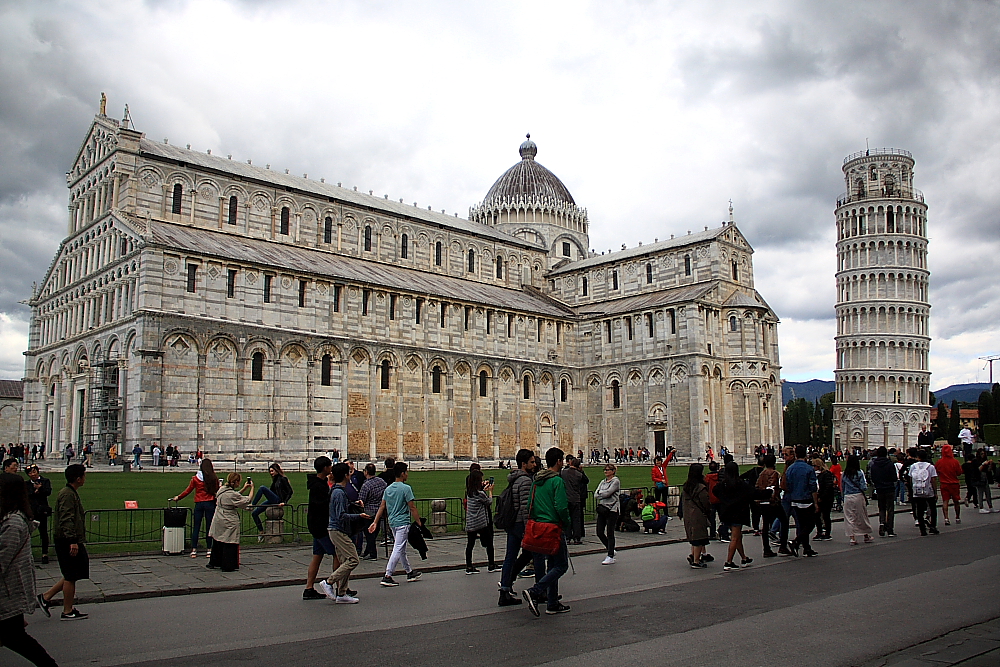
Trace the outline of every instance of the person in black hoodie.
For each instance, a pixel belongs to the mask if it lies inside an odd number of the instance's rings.
[[[52,510],[48,503],[48,499],[52,492],[51,481],[41,475],[37,465],[31,464],[26,468],[29,479],[25,482],[30,506],[34,519],[39,522],[39,534],[40,538],[43,564],[48,564],[49,539],[48,517],[52,515]]]
[[[812,464],[816,472],[817,477],[819,504],[819,514],[817,522],[817,534],[815,539],[819,541],[832,540],[831,533],[832,524],[831,513],[836,498],[837,488],[836,476],[826,467],[825,462],[819,458],[813,458]]]
[[[727,559],[723,567],[725,571],[740,569],[733,560],[736,553],[741,554],[741,567],[748,567],[754,560],[746,556],[742,540],[742,528],[751,524],[750,504],[754,497],[753,488],[739,477],[739,465],[732,461],[726,463],[713,492],[719,500],[718,511],[720,527],[725,526],[730,529],[730,539]]]
[[[313,555],[309,565],[303,599],[308,600],[326,599],[325,595],[315,590],[314,586],[323,557],[328,554],[335,559],[334,570],[337,566],[335,550],[327,531],[329,515],[330,477],[333,465],[331,459],[325,456],[320,456],[313,462],[317,473],[307,475],[308,508],[307,517],[307,527],[313,538]]]
[[[879,537],[895,537],[894,527],[895,499],[895,493],[898,476],[894,462],[888,458],[888,452],[886,446],[880,446],[876,451],[875,456],[870,462],[868,470],[874,490],[873,495],[877,498],[879,517]]]

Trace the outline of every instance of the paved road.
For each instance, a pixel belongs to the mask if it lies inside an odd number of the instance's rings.
[[[343,662],[362,667],[386,664],[437,667],[503,660],[505,665],[559,665],[585,667],[621,663],[648,665],[858,665],[969,625],[1000,617],[1000,515],[969,514],[962,526],[943,527],[942,535],[923,538],[900,516],[896,526],[902,537],[851,548],[843,537],[816,546],[823,552],[820,558],[758,560],[746,571],[721,573],[720,560],[709,571],[692,571],[685,564],[686,545],[670,545],[622,552],[618,565],[602,568],[598,554],[575,559],[577,575],[566,574],[562,591],[572,613],[535,619],[522,607],[496,608],[496,575],[453,572],[428,574],[419,582],[383,590],[374,579],[357,581],[362,603],[353,606],[301,601],[299,586],[108,603],[89,607],[91,620],[70,623],[33,617],[29,629],[63,665],[225,666],[252,663],[279,663],[285,667]],[[750,555],[759,554],[759,543],[752,544]],[[723,544],[711,549],[720,557]]]

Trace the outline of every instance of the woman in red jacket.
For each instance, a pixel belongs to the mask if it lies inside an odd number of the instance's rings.
[[[220,485],[220,481],[215,472],[211,459],[203,458],[200,465],[200,470],[191,480],[187,488],[180,494],[170,499],[172,501],[178,501],[194,491],[195,495],[194,517],[191,540],[192,547],[191,558],[196,558],[200,530],[203,518],[205,520],[206,532],[205,538],[210,557],[213,540],[208,534],[214,516],[216,504],[215,497]]]
[[[667,466],[674,456],[675,452],[673,448],[667,448],[666,457],[658,456],[654,459],[654,465],[651,470],[651,479],[654,485],[654,493],[656,501],[660,502],[667,503],[669,494],[668,484],[669,485]]]

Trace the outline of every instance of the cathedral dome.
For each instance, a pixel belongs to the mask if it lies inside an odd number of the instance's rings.
[[[510,168],[493,184],[483,201],[483,205],[487,206],[503,202],[530,200],[540,203],[575,205],[575,201],[566,187],[556,175],[533,159],[537,154],[537,145],[530,139],[530,133],[519,149],[522,160]]]

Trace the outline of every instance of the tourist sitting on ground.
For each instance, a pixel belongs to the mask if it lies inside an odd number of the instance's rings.
[[[668,518],[665,512],[658,512],[655,502],[646,503],[641,499],[638,504],[645,533],[664,534]]]
[[[249,478],[241,487],[242,477],[237,471],[228,475],[226,483],[216,494],[216,511],[208,534],[213,540],[209,563],[206,568],[213,569],[219,568],[222,572],[231,572],[239,569],[239,546],[241,535],[241,525],[239,510],[249,509],[252,503],[250,496],[253,492],[253,481]],[[243,496],[243,491],[247,491],[247,495]]]
[[[262,486],[257,492],[253,499],[252,504],[256,506],[252,513],[252,517],[259,532],[258,541],[263,541],[263,535],[264,527],[259,517],[270,506],[283,507],[293,495],[293,490],[290,483],[283,473],[279,464],[275,462],[269,466],[268,471],[272,479],[270,488]],[[266,500],[261,504],[262,499]]]

